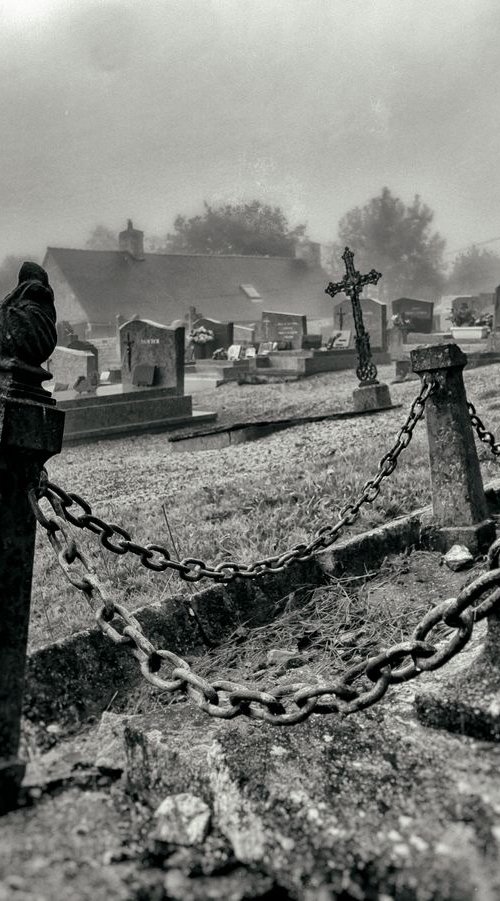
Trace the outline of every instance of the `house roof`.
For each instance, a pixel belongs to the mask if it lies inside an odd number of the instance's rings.
[[[137,314],[163,322],[168,322],[187,313],[190,306],[195,306],[200,315],[213,317],[221,321],[252,322],[260,319],[262,309],[306,314],[311,318],[324,318],[332,315],[332,304],[325,294],[328,277],[323,268],[293,258],[277,257],[172,254],[145,254],[142,262],[121,251],[78,250],[48,247],[43,265],[49,266],[51,260],[56,264],[86,312],[89,321],[97,323],[111,322],[118,313],[128,318]],[[252,286],[260,296],[257,302],[248,296],[248,286]]]

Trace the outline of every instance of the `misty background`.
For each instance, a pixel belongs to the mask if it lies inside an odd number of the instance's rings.
[[[147,237],[168,233],[177,215],[193,216],[203,211],[203,200],[214,205],[258,200],[280,206],[292,227],[305,222],[310,239],[324,243],[336,240],[339,220],[353,207],[364,205],[386,185],[407,204],[418,194],[434,213],[433,226],[446,241],[445,259],[473,243],[489,242],[488,249],[500,251],[499,193],[500,124],[497,109],[500,68],[498,48],[500,5],[492,0],[241,0],[1,0],[0,5],[1,129],[0,150],[0,260],[9,254],[42,258],[47,245],[82,248],[95,226],[101,223],[118,234],[129,216]]]

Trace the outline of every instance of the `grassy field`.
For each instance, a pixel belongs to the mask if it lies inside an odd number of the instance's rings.
[[[373,417],[300,426],[259,441],[222,450],[181,454],[173,451],[165,434],[134,437],[68,448],[47,464],[50,479],[89,500],[95,514],[125,527],[137,541],[162,543],[174,554],[199,558],[211,564],[231,559],[247,562],[309,540],[319,526],[336,521],[341,506],[359,494],[365,481],[376,473],[379,461],[392,444],[420,387],[418,381],[391,386],[392,401],[403,407]],[[250,386],[228,385],[194,397],[196,408],[217,410],[221,424],[261,417],[318,414],[350,408],[355,379],[352,373],[333,373],[293,383]],[[92,616],[81,594],[67,584],[44,534],[39,530],[36,549],[30,643],[32,648],[90,625]],[[425,422],[420,422],[409,448],[402,454],[396,471],[385,481],[377,501],[365,507],[358,521],[345,532],[346,537],[430,502]],[[102,578],[108,580],[117,599],[131,609],[190,589],[174,575],[150,573],[131,554],[120,558],[101,548],[96,537],[78,532],[76,536]],[[467,392],[487,426],[500,435],[499,366],[491,366],[466,373]],[[481,444],[478,448],[485,481],[500,476],[499,461]],[[393,375],[393,367],[381,367],[380,378],[389,382]]]

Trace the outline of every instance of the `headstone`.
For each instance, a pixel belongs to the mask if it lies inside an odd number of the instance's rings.
[[[458,311],[461,307],[465,307],[471,314],[473,318],[477,320],[486,316],[494,314],[496,298],[495,293],[481,293],[477,295],[469,296],[455,297],[452,302],[452,308],[453,312]]]
[[[213,347],[226,349],[233,344],[234,326],[232,322],[222,322],[206,317],[202,317],[193,322],[192,328],[203,327],[211,331],[214,335],[214,340]]]
[[[97,347],[92,343],[85,339],[81,339],[75,334],[71,334],[68,338],[66,346],[71,349],[85,351],[95,355],[97,369],[99,366],[99,356]]]
[[[255,340],[255,326],[242,325],[235,323],[233,330],[233,339],[234,343],[245,344],[253,344]]]
[[[302,337],[307,334],[307,316],[303,315],[284,312],[267,312],[263,311],[261,322],[261,334],[265,341],[275,341],[279,343],[287,343],[294,349],[300,349],[302,344]]]
[[[161,387],[170,389],[173,394],[183,394],[184,384],[184,328],[175,329],[149,320],[133,319],[120,326],[120,346],[122,366],[122,382],[124,387],[131,391],[148,387]]]
[[[84,379],[87,386],[84,390],[95,391],[98,381],[97,358],[93,353],[60,346],[56,346],[47,365],[54,378],[54,391],[61,390],[74,389],[80,379]]]
[[[364,326],[370,337],[370,345],[372,350],[383,351],[387,350],[387,309],[385,304],[372,298],[364,297],[361,293],[360,300]],[[349,349],[355,349],[355,343],[356,331],[352,309],[351,299],[338,297],[334,302],[334,323],[335,333],[350,332],[349,343]]]
[[[434,304],[432,302],[402,297],[392,301],[392,315],[403,314],[410,324],[409,330],[412,332],[418,332],[426,334],[432,333]]]
[[[228,348],[227,357],[228,361],[237,361],[241,358],[243,349],[242,345],[238,344],[233,344]]]

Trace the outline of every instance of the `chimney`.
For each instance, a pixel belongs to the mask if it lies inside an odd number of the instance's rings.
[[[119,233],[119,250],[130,255],[135,260],[139,261],[144,260],[144,232],[133,228],[132,220],[128,219],[127,229]]]
[[[321,265],[321,247],[320,243],[313,242],[301,235],[295,242],[294,248],[294,252],[295,259],[312,266]]]

